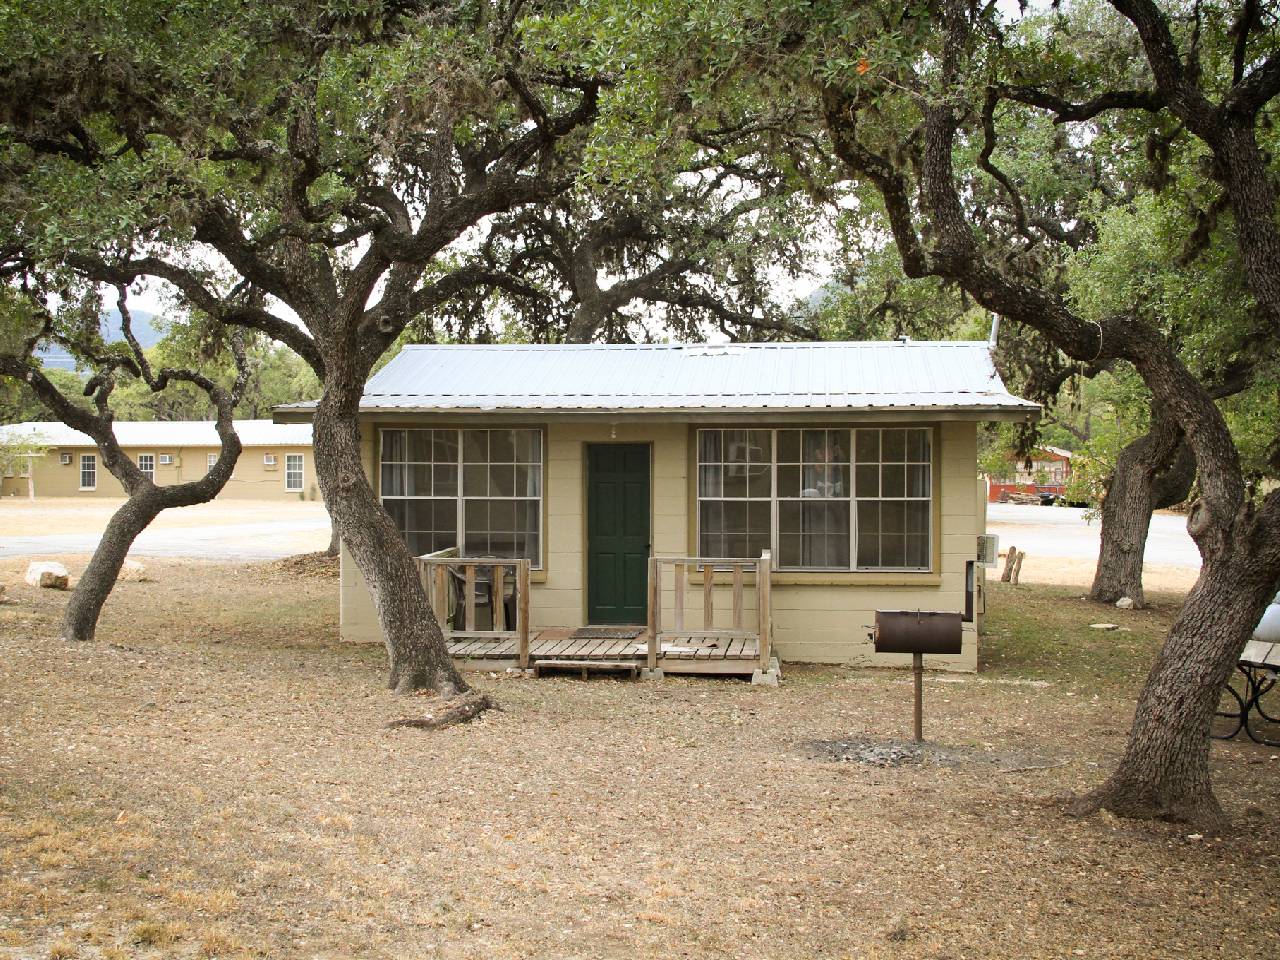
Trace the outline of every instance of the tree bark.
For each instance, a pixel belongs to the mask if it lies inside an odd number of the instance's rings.
[[[136,538],[165,507],[156,488],[131,496],[112,516],[88,565],[78,581],[64,612],[63,635],[66,640],[90,643],[95,637],[97,623],[103,606],[114,587],[123,564]]]
[[[358,377],[345,384],[335,382],[340,376],[331,364],[323,396],[316,409],[313,421],[313,439],[317,475],[334,527],[366,581],[378,615],[390,663],[388,686],[401,695],[428,689],[450,698],[471,689],[454,666],[442,633],[429,604],[405,540],[379,502],[367,478],[361,458],[358,407],[363,379]]]
[[[1185,500],[1195,475],[1194,457],[1177,424],[1153,411],[1152,429],[1122,449],[1108,485],[1101,512],[1100,553],[1090,594],[1091,600],[1111,604],[1124,597],[1132,599],[1136,608],[1145,606],[1142,571],[1145,547],[1153,511]]]
[[[325,556],[333,558],[338,557],[340,553],[341,539],[336,525],[331,522],[331,537],[330,542],[325,551]]]
[[[1222,557],[1206,559],[1205,568],[1174,623],[1139,698],[1124,755],[1112,776],[1095,790],[1070,804],[1069,812],[1083,816],[1104,807],[1121,816],[1192,823],[1214,831],[1225,824],[1225,815],[1212,790],[1209,765],[1210,726],[1222,689],[1234,668],[1237,659],[1277,586],[1274,563],[1258,562],[1248,538]]]

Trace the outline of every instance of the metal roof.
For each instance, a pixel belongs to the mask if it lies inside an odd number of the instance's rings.
[[[954,411],[1005,418],[1037,414],[1040,406],[1009,394],[996,371],[986,341],[928,342],[893,341],[720,345],[408,345],[367,383],[360,410],[370,412],[526,413],[531,412],[688,412],[816,411],[839,412],[888,411]],[[315,407],[313,402],[277,407],[278,414],[303,413]]]
[[[123,447],[177,448],[182,447],[218,447],[220,443],[213,421],[116,421],[113,426],[118,443]],[[233,420],[243,447],[310,446],[312,442],[312,429],[310,423],[278,424],[270,420]],[[44,445],[52,447],[94,446],[94,441],[87,435],[60,422],[52,421],[0,425],[0,439],[33,439]]]

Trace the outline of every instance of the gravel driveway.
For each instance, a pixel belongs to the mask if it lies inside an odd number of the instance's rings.
[[[1085,508],[1049,507],[997,503],[988,505],[988,532],[999,535],[1001,550],[1013,545],[1038,556],[1096,560],[1099,549],[1100,518],[1088,523],[1083,516],[1088,512]],[[1153,515],[1144,557],[1144,563],[1199,569],[1201,560],[1197,547],[1186,531],[1184,516],[1158,513]]]

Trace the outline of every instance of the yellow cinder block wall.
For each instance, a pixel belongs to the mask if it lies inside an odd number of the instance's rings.
[[[927,574],[829,574],[775,573],[772,591],[774,650],[783,661],[898,666],[911,658],[874,654],[868,638],[876,609],[964,610],[965,562],[975,557],[977,535],[985,530],[984,499],[976,489],[976,423],[959,421],[938,424],[939,449],[935,453],[935,489],[939,569]],[[531,622],[533,629],[585,625],[585,447],[589,442],[642,442],[652,444],[652,541],[655,554],[681,556],[695,552],[690,527],[690,424],[653,422],[552,422],[546,426],[544,501],[545,567],[532,575]],[[366,585],[345,549],[342,555],[341,598],[342,637],[352,641],[383,641]],[[964,648],[960,656],[925,659],[932,668],[976,670],[978,636],[974,624],[964,624]],[[726,623],[731,611],[731,593],[727,585],[716,588],[716,624]],[[691,590],[686,603],[686,623],[702,625],[701,589]],[[372,479],[377,425],[369,422],[363,431],[366,464]],[[748,586],[745,599],[748,626],[755,625],[754,591]],[[674,605],[670,585],[664,590],[663,609],[669,618]]]

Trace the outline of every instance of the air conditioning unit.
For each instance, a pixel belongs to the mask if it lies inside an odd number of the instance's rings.
[[[999,551],[999,535],[987,535],[977,536],[977,560],[984,568],[994,568],[998,565]]]
[[[172,455],[166,454],[159,454],[159,465],[173,465],[173,459]]]
[[[264,466],[271,467],[275,467],[277,464],[277,455],[270,453],[264,455],[263,460]]]
[[[60,454],[59,463],[64,466],[71,465],[73,461],[73,457],[71,453],[64,453],[66,452]]]

